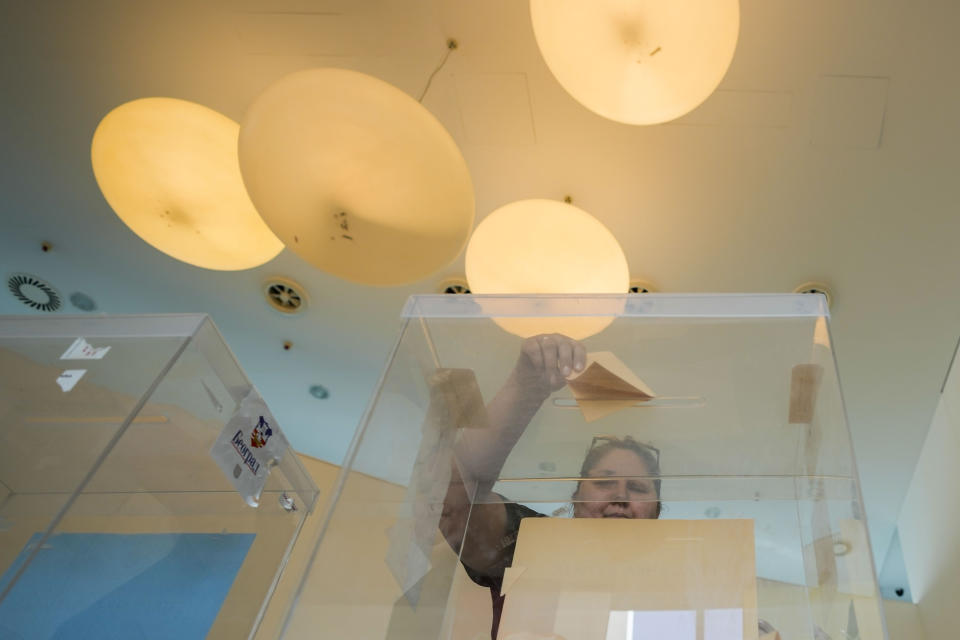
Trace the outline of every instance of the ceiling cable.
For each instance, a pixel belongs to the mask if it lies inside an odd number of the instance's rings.
[[[447,50],[439,64],[430,75],[423,90],[417,100],[422,104],[423,100],[431,85],[433,79],[446,63],[450,55],[458,46],[457,41],[451,38],[447,40],[446,47],[447,45]]]

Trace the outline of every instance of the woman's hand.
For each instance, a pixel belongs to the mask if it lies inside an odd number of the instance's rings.
[[[521,393],[532,396],[542,402],[553,392],[565,386],[568,377],[585,369],[586,351],[581,343],[561,334],[554,333],[537,335],[524,340],[519,357],[509,380]]]

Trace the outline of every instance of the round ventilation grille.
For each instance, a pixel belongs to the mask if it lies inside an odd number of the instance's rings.
[[[628,293],[638,294],[649,293],[655,293],[657,290],[652,284],[644,280],[631,280]]]
[[[444,294],[469,294],[471,293],[469,285],[464,277],[453,277],[445,280],[441,282],[438,288],[438,292]]]
[[[47,312],[57,311],[62,305],[62,298],[53,286],[47,282],[35,276],[28,274],[19,273],[13,275],[8,279],[7,284],[10,291],[16,298],[31,308]]]
[[[289,314],[297,313],[306,308],[307,300],[304,288],[296,282],[285,278],[276,277],[267,281],[264,285],[263,291],[268,303],[275,309],[281,312]]]
[[[832,308],[833,298],[833,294],[829,287],[823,283],[811,282],[807,282],[796,287],[793,292],[795,293],[812,294],[822,294],[825,296],[828,308]]]

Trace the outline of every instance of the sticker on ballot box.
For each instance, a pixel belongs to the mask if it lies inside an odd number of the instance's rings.
[[[237,410],[225,426],[211,448],[210,454],[248,504],[255,507],[259,504],[260,496],[272,467],[280,462],[289,445],[264,402],[255,391],[251,391],[241,402]]]

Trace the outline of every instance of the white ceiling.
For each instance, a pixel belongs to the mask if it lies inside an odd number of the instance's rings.
[[[147,246],[113,215],[93,181],[89,158],[90,138],[102,115],[121,102],[144,96],[172,96],[202,103],[239,121],[257,92],[290,71],[320,65],[364,70],[417,97],[444,54],[448,35],[461,45],[434,79],[423,102],[451,132],[466,158],[475,186],[478,219],[504,203],[528,197],[560,198],[567,195],[610,227],[625,249],[633,274],[671,292],[782,292],[810,279],[826,282],[835,290],[834,338],[877,556],[883,559],[960,331],[960,243],[958,160],[960,89],[954,64],[960,57],[960,5],[950,0],[742,0],[741,36],[732,65],[718,92],[689,116],[664,126],[632,127],[604,120],[581,107],[554,81],[537,51],[523,0],[246,0],[206,2],[48,1],[6,0],[0,7],[2,255],[3,272],[33,272],[65,292],[84,291],[107,313],[209,311],[299,449],[337,463],[344,452],[398,327],[398,313],[407,294],[433,291],[444,277],[462,273],[462,259],[416,285],[385,289],[348,284],[319,272],[286,251],[262,268],[236,273],[208,272],[175,261]],[[264,278],[275,273],[295,278],[310,291],[310,308],[300,317],[285,317],[267,308],[258,289]],[[331,399],[317,402],[306,391],[315,382],[331,388]],[[0,313],[30,313],[28,309],[4,294]],[[40,241],[53,242],[53,252],[40,252]]]

